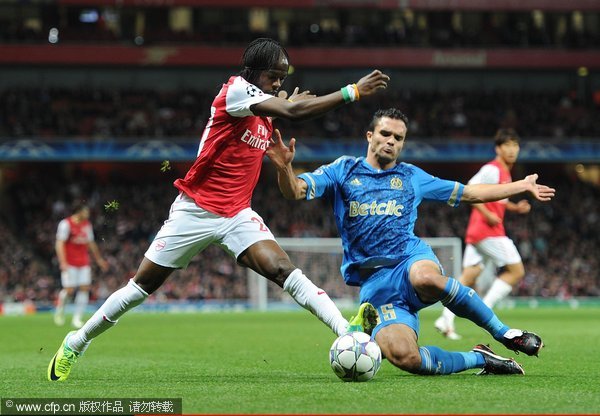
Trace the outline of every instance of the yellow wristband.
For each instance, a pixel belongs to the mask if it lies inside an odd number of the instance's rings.
[[[352,84],[353,90],[354,88],[355,94],[354,101],[358,101],[360,98],[359,90],[358,89],[357,84]]]

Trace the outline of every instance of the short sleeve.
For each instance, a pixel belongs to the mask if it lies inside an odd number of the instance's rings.
[[[482,166],[480,170],[469,180],[468,184],[498,184],[500,181],[500,171],[498,167],[491,164],[487,164]]]
[[[226,110],[228,114],[234,117],[243,117],[254,116],[250,108],[251,106],[265,101],[274,98],[272,95],[266,94],[259,88],[240,77],[236,77],[228,89],[226,95]]]
[[[64,219],[59,222],[56,237],[56,239],[60,241],[64,241],[68,240],[70,229],[68,221]]]
[[[89,223],[86,227],[86,233],[88,237],[88,241],[90,242],[92,242],[96,239],[95,238],[92,225],[90,224]]]
[[[337,159],[333,162],[327,165],[323,165],[314,171],[309,173],[304,173],[298,176],[300,178],[304,180],[307,184],[306,199],[310,200],[330,195],[333,191],[337,182],[337,177],[342,167],[344,161],[348,159],[344,156]]]
[[[416,171],[415,178],[418,182],[418,186],[423,199],[444,202],[453,207],[457,207],[459,205],[464,189],[464,185],[456,181],[452,181],[438,178],[426,172],[419,168],[413,167]]]

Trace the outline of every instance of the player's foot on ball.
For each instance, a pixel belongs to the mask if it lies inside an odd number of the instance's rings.
[[[462,339],[462,336],[456,333],[453,326],[449,325],[448,321],[441,315],[434,323],[435,328],[445,337],[451,340],[458,340]]]
[[[541,339],[537,334],[516,329],[509,329],[504,335],[501,341],[507,348],[518,353],[522,352],[530,356],[538,356],[539,352],[544,345],[543,341]]]
[[[480,353],[483,357],[485,361],[484,367],[482,369],[477,375],[512,375],[510,374],[524,375],[525,373],[522,367],[512,358],[506,358],[496,355],[487,345],[479,344],[472,349],[473,352]]]
[[[372,334],[372,332],[377,325],[378,317],[377,310],[369,303],[364,302],[360,306],[357,315],[351,318],[348,325],[347,332],[352,332],[357,331],[364,332],[370,335]]]
[[[70,348],[67,344],[67,339],[77,331],[72,331],[67,334],[58,350],[49,364],[47,377],[49,381],[65,381],[68,377],[72,367],[80,354]]]

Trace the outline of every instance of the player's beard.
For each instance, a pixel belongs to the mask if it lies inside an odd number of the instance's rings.
[[[379,165],[382,167],[392,167],[388,165],[392,165],[396,163],[396,158],[384,153],[379,153],[377,155],[376,154]]]

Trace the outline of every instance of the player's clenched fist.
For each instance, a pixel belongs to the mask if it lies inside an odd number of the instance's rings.
[[[374,70],[369,74],[365,76],[358,81],[356,85],[359,93],[361,97],[372,95],[378,91],[387,87],[387,83],[390,79],[390,77],[379,70]]]

